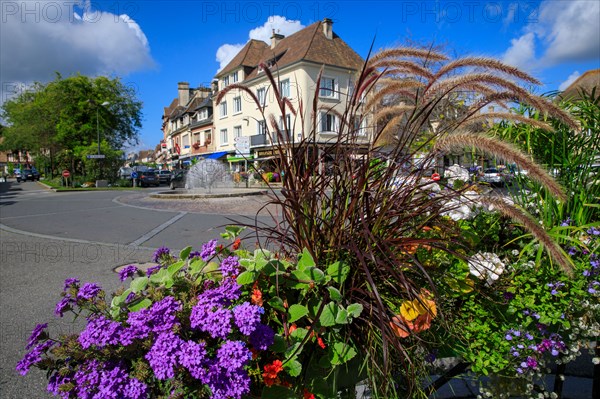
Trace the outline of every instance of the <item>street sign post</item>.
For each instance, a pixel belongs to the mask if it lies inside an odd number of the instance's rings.
[[[65,169],[65,170],[61,171],[63,172],[61,173],[63,178],[61,182],[63,186],[68,186],[68,180],[70,176],[70,171]]]
[[[87,159],[105,159],[105,155],[103,154],[94,154],[90,155],[87,155]]]
[[[132,179],[132,183],[133,187],[134,187],[138,186],[135,184],[137,183],[136,180],[138,177],[138,173],[135,171],[134,170],[131,174]]]
[[[248,136],[242,136],[234,138],[234,147],[235,145],[237,155],[249,155],[250,153],[250,137]]]

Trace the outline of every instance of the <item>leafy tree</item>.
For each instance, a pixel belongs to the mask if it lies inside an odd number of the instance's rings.
[[[136,144],[138,131],[141,126],[141,102],[137,100],[133,89],[125,85],[117,78],[98,77],[92,78],[81,75],[64,78],[58,73],[56,79],[46,84],[36,83],[31,89],[4,103],[1,109],[1,115],[8,124],[3,134],[4,140],[0,145],[0,149],[13,150],[26,150],[41,160],[45,158],[53,172],[60,167],[70,167],[74,172],[77,168],[82,172],[83,165],[74,150],[79,147],[98,146],[98,133],[109,149],[114,151],[119,150],[127,143]]]

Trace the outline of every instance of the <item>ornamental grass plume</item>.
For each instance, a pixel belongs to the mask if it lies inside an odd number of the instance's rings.
[[[312,103],[304,103],[299,92],[293,101],[279,93],[279,65],[261,66],[276,104],[263,108],[252,91],[243,84],[229,85],[216,95],[217,105],[233,90],[244,92],[254,99],[265,123],[267,138],[274,144],[278,170],[284,171],[286,177],[280,194],[273,191],[270,202],[280,210],[271,223],[260,224],[256,218],[257,236],[264,236],[286,256],[292,257],[306,249],[320,265],[342,260],[350,265],[350,275],[344,285],[345,301],[361,303],[365,310],[359,319],[349,327],[349,339],[355,340],[365,355],[371,387],[379,396],[390,397],[399,385],[407,396],[416,388],[413,367],[401,337],[411,330],[405,322],[398,323],[398,311],[404,301],[418,300],[422,287],[437,295],[429,270],[409,248],[427,247],[459,257],[470,248],[464,237],[444,214],[448,209],[444,204],[462,197],[466,189],[442,189],[429,178],[437,159],[456,149],[466,149],[520,165],[553,195],[564,201],[565,191],[543,170],[511,145],[484,134],[491,121],[506,120],[548,129],[548,124],[509,112],[513,103],[529,104],[542,114],[558,119],[571,128],[579,127],[570,115],[552,102],[524,89],[540,82],[525,72],[497,60],[483,57],[466,57],[453,60],[441,52],[430,49],[401,47],[381,51],[373,55],[351,76],[352,90],[337,89],[341,106],[320,101],[319,94],[324,66],[316,81]],[[544,230],[533,225],[514,207],[505,203],[497,209],[523,223],[545,247],[554,260],[568,273],[570,268],[568,260]],[[322,114],[336,120],[335,135],[321,135]],[[388,377],[398,369],[398,364],[404,365],[401,383]],[[423,226],[435,227],[437,236],[422,233]],[[500,110],[486,116],[485,111],[491,104]]]

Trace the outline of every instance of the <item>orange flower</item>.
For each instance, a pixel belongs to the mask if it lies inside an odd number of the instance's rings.
[[[319,338],[318,336],[317,341],[318,346],[322,348],[323,349],[327,348],[326,347],[325,343],[324,342],[320,336]]]
[[[262,306],[263,304],[262,293],[259,289],[255,288],[254,290],[253,288],[253,293],[251,296],[251,303],[258,306]]]
[[[263,380],[266,386],[271,386],[277,382],[278,382],[278,373],[283,371],[282,363],[280,360],[276,360],[269,364],[264,366],[264,371],[262,375],[263,376]]]
[[[239,249],[239,248],[241,244],[241,240],[239,237],[235,239],[233,243],[233,247],[232,245],[233,250],[235,250]]]
[[[288,334],[291,335],[297,328],[296,324],[294,323],[289,327],[288,332]]]
[[[303,399],[315,399],[315,398],[314,394],[310,393],[305,387],[303,394]]]
[[[410,322],[404,319],[401,315],[398,315],[393,317],[390,323],[392,330],[397,337],[402,338],[408,337],[410,334],[409,330],[413,328],[413,323]]]

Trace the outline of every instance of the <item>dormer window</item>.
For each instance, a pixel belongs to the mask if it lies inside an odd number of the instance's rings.
[[[238,71],[234,72],[231,76],[231,80],[233,84],[234,83],[238,82],[238,74],[239,72]]]

